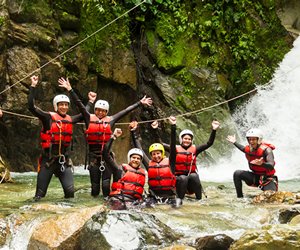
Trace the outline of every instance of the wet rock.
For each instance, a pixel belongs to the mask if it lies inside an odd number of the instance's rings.
[[[299,214],[297,215],[291,219],[290,223],[288,224],[293,225],[300,225],[300,215]]]
[[[0,247],[4,245],[5,244],[8,231],[8,229],[6,221],[4,219],[0,218]]]
[[[173,245],[168,247],[162,248],[159,249],[161,250],[195,250],[195,248],[189,246],[181,245]]]
[[[230,246],[230,250],[237,250],[270,249],[280,249],[295,250],[300,248],[300,225],[295,226],[291,226],[280,224],[274,225],[265,227],[261,229],[255,230],[250,230],[245,233],[236,241]]]
[[[286,209],[281,209],[279,212],[279,217],[278,219],[280,223],[284,224],[288,223],[296,216],[300,214],[300,209],[298,208],[290,208]]]
[[[173,231],[167,226],[158,220],[155,216],[134,211],[111,211],[108,213],[99,213],[91,218],[92,219],[87,222],[79,237],[79,244],[81,249],[141,249],[146,246],[148,247],[152,246],[157,249],[158,246],[162,246],[163,244],[172,243],[179,238],[179,235]]]
[[[203,237],[197,239],[196,242],[195,246],[197,250],[214,250],[216,249],[221,250],[225,250],[229,249],[230,246],[234,240],[230,237],[224,234],[220,234],[216,235],[212,235]]]
[[[292,192],[280,191],[276,192],[274,191],[268,190],[263,192],[257,196],[253,198],[253,203],[273,203],[277,204],[282,203],[286,203],[293,204],[295,200],[295,196]]]
[[[88,220],[95,214],[100,211],[103,211],[103,208],[99,206],[95,207],[83,209],[82,210],[66,214],[56,215],[45,220],[36,227],[30,239],[27,250],[40,249],[76,249],[77,239],[80,232],[87,220]]]

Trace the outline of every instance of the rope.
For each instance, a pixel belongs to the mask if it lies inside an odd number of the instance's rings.
[[[197,110],[189,112],[182,114],[177,115],[176,117],[181,117],[189,115],[206,111],[218,106],[225,104],[229,102],[247,95],[258,90],[256,88],[252,90],[240,95],[225,101],[215,104],[211,106],[207,107]],[[10,112],[2,109],[3,113],[13,114],[11,115],[19,116],[25,118],[34,119],[38,119],[37,117],[19,114],[18,113]],[[167,120],[168,118],[167,116],[166,118],[154,119],[155,120],[140,121],[139,124],[147,123],[151,123],[155,121],[160,121]],[[117,123],[114,125],[128,125],[131,123]],[[82,123],[76,123],[79,124],[84,124]]]
[[[88,36],[60,54],[53,58],[49,61],[44,64],[40,67],[28,74],[20,80],[13,84],[7,87],[7,88],[0,92],[0,95],[12,88],[14,86],[31,76],[33,74],[37,72],[41,69],[45,67],[63,55],[72,50],[79,45],[84,42],[88,39],[96,34],[116,21],[126,15],[133,10],[138,7],[142,4],[146,2],[146,0],[145,0],[140,3],[136,5],[135,6],[124,13],[107,24],[97,30]]]

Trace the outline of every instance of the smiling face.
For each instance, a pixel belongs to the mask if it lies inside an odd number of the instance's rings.
[[[107,110],[99,108],[95,108],[95,111],[94,112],[96,116],[100,119],[104,118],[104,116],[105,118],[107,114]]]
[[[141,162],[141,156],[136,154],[134,154],[130,156],[130,160],[129,165],[134,168],[138,168],[140,166]]]
[[[162,151],[158,150],[155,150],[151,152],[151,156],[152,160],[159,163],[162,159],[163,158],[162,155]]]
[[[257,149],[258,145],[259,145],[258,140],[259,142],[259,138],[255,137],[247,137],[248,142],[251,148],[256,149]]]
[[[192,137],[191,136],[186,134],[187,135],[183,135],[182,137],[182,141],[181,145],[185,147],[187,147],[191,145],[192,143]]]
[[[63,116],[65,116],[67,113],[69,109],[69,103],[67,102],[59,102],[57,105],[57,113]]]

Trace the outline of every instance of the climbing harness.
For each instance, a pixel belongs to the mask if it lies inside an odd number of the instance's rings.
[[[62,121],[60,120],[55,122],[57,123],[56,124],[59,129],[59,146],[58,157],[59,155],[58,161],[61,166],[60,168],[61,172],[64,172],[65,170],[65,164],[66,162],[65,155],[61,153],[61,149],[62,137]]]

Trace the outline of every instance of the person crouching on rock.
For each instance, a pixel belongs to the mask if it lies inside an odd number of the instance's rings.
[[[111,187],[111,191],[109,195],[109,201],[108,201],[112,208],[117,209],[126,209],[129,204],[129,206],[139,204],[143,199],[144,188],[146,177],[146,172],[141,166],[143,156],[143,152],[138,148],[134,148],[130,149],[127,155],[128,164],[122,164],[120,168],[110,153],[110,149],[113,141],[122,134],[122,129],[116,128],[113,133],[112,137],[104,147],[103,155],[105,160],[118,180],[113,182]]]
[[[243,180],[249,186],[253,186],[258,187],[264,191],[269,190],[278,191],[278,183],[277,176],[275,176],[275,164],[273,152],[275,146],[271,144],[262,141],[263,137],[262,132],[258,129],[254,128],[247,131],[246,136],[249,145],[244,146],[236,142],[236,138],[235,135],[228,135],[227,140],[228,141],[236,146],[240,150],[245,153],[249,166],[251,171],[237,170],[233,174],[234,183],[238,199],[243,197],[242,184]]]

